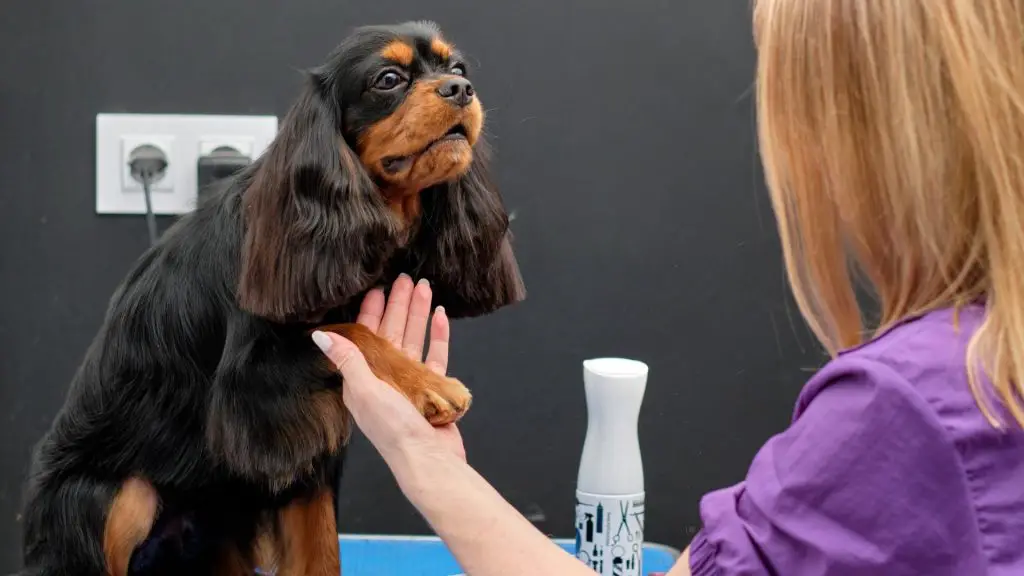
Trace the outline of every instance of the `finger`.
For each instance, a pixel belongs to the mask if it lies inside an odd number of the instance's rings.
[[[360,350],[349,340],[335,333],[316,331],[312,334],[312,339],[317,346],[335,365],[347,384],[359,386],[376,379]]]
[[[403,348],[408,355],[419,362],[423,359],[423,348],[427,331],[427,325],[429,320],[432,295],[429,283],[426,279],[421,279],[415,288],[412,295],[403,340]]]
[[[430,341],[426,359],[425,361],[426,365],[436,372],[443,375],[446,374],[448,364],[449,352],[450,326],[444,308],[439,306],[435,311],[430,331]]]
[[[401,348],[411,298],[414,286],[410,277],[403,273],[395,280],[387,303],[378,334],[388,340],[397,348]]]
[[[361,305],[359,313],[356,321],[376,333],[380,326],[385,309],[385,299],[384,292],[379,289],[373,289],[367,293]]]

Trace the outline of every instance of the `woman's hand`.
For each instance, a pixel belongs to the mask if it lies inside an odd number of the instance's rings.
[[[403,274],[393,284],[389,301],[385,303],[383,291],[376,289],[370,291],[364,298],[357,321],[404,351],[413,359],[423,362],[423,346],[427,332],[432,294],[428,281],[422,280],[415,286],[410,278]],[[439,307],[435,313],[430,332],[430,341],[426,361],[427,365],[440,374],[446,374],[448,359],[448,348],[450,335],[448,322],[443,309]]]
[[[428,282],[422,279],[414,286],[411,278],[404,274],[399,276],[393,284],[389,300],[385,303],[383,291],[376,289],[370,291],[364,299],[357,321],[387,339],[414,359],[423,361],[423,346],[428,334],[429,340],[425,361],[426,365],[439,374],[446,374],[449,356],[450,326],[443,307],[438,307],[431,322],[430,317],[430,305],[432,301],[432,293]],[[456,424],[435,427],[436,434],[462,459],[466,457],[462,439]],[[429,335],[427,329],[429,322],[430,327]]]
[[[373,375],[361,353],[350,341],[334,333],[318,333],[314,339],[324,352],[338,367],[344,379],[343,400],[361,430],[390,465],[405,452],[412,450],[428,453],[438,451],[449,451],[465,461],[465,450],[457,427],[453,424],[435,428],[431,426],[402,394]],[[414,286],[409,276],[402,275],[395,282],[387,303],[381,290],[372,290],[364,299],[357,322],[374,331],[418,361],[422,360],[428,323],[430,327],[426,364],[441,375],[447,371],[450,330],[443,308],[438,308],[430,321],[431,290],[425,280]]]

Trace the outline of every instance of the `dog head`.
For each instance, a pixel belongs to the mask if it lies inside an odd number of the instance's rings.
[[[488,171],[488,150],[483,137],[484,111],[461,53],[429,22],[412,22],[393,26],[362,27],[345,39],[322,65],[308,72],[304,90],[284,119],[275,141],[254,165],[244,196],[245,228],[238,291],[239,305],[254,314],[278,321],[311,318],[344,304],[401,271],[431,281],[436,305],[443,305],[450,317],[482,315],[525,298],[525,292],[510,242],[506,210]]]

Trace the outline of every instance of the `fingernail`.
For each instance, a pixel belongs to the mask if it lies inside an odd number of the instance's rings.
[[[423,278],[419,280],[418,284],[421,286],[425,286],[429,287],[430,283],[429,282],[426,278]]]
[[[329,351],[333,345],[332,339],[325,333],[321,331],[314,331],[311,337],[315,344],[321,351],[325,353]]]
[[[438,313],[444,315],[445,313],[445,308],[442,306],[438,306],[436,309],[436,313]]]

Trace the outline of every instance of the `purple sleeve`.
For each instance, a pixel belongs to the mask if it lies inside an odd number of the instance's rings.
[[[928,574],[932,576],[975,573],[979,564],[976,522],[956,450],[934,412],[907,383],[884,365],[848,357],[832,362],[810,382],[801,397],[793,426],[770,440],[756,456],[743,483],[705,495],[700,505],[703,527],[691,544],[691,572],[696,576],[769,575],[811,574],[821,576]]]

